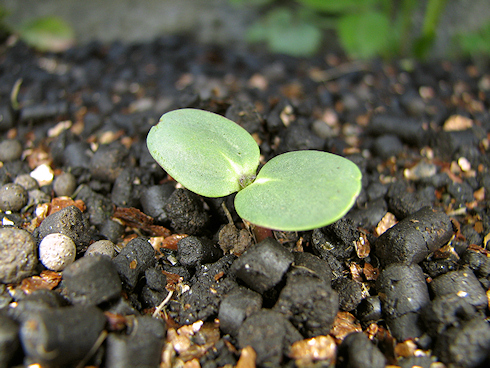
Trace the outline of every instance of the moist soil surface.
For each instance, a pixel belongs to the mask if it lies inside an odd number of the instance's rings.
[[[135,45],[92,43],[60,54],[38,53],[19,42],[1,48],[0,63],[0,186],[0,322],[0,366],[95,367],[385,367],[488,367],[490,336],[488,301],[490,282],[490,231],[489,194],[490,72],[469,62],[352,62],[331,53],[305,60],[255,51],[199,45],[186,38],[172,37]],[[283,152],[308,149],[321,150],[342,155],[357,164],[363,173],[362,190],[353,208],[344,218],[324,228],[295,233],[261,229],[242,222],[233,209],[233,197],[206,199],[184,189],[153,161],[146,147],[146,134],[164,112],[189,106],[225,115],[245,128],[260,145],[262,163]]]

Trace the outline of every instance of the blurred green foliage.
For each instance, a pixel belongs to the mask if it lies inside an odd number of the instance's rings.
[[[36,49],[41,51],[62,52],[74,45],[75,39],[75,34],[73,28],[61,18],[54,16],[38,17],[25,22],[17,26],[9,27],[5,20],[8,15],[8,11],[4,7],[0,5],[0,42],[5,41],[10,34],[16,35],[27,44]]]
[[[461,33],[455,37],[456,49],[461,50],[464,55],[470,57],[477,57],[481,56],[486,57],[490,57],[490,22],[489,22],[479,29],[473,32]]]
[[[428,0],[426,3],[422,28],[418,31],[414,29],[413,19],[414,12],[425,4],[420,0],[299,0],[287,2],[275,0],[229,0],[236,4],[249,5],[255,4],[264,9],[265,15],[249,28],[248,37],[249,42],[266,42],[271,51],[298,56],[308,56],[314,54],[320,47],[325,30],[334,30],[344,51],[352,58],[365,59],[376,57],[410,57],[424,58],[428,53],[435,37],[438,22],[447,0]]]

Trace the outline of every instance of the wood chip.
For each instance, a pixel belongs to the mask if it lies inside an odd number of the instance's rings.
[[[414,355],[416,350],[417,350],[417,345],[411,340],[406,340],[406,341],[396,344],[395,349],[395,354],[399,357],[407,357],[412,356]]]
[[[387,230],[392,227],[397,223],[396,218],[392,213],[388,212],[387,212],[378,224],[375,230],[375,235],[379,237],[381,235]]]
[[[355,247],[358,257],[362,259],[367,257],[370,253],[371,248],[370,245],[367,235],[361,232],[359,239],[355,242]]]
[[[167,237],[171,235],[171,231],[162,226],[157,225],[153,225],[153,218],[145,214],[138,209],[132,207],[126,208],[117,207],[114,212],[113,218],[117,219],[123,222],[124,225],[131,227],[140,229],[150,234],[150,236],[160,236]]]
[[[443,126],[443,130],[446,131],[460,131],[468,129],[472,127],[473,125],[473,120],[469,118],[459,115],[452,115],[444,122]]]
[[[378,268],[374,268],[370,263],[365,263],[364,266],[363,272],[366,279],[366,280],[371,281],[372,281],[376,280],[379,275],[379,270]]]
[[[183,234],[173,234],[171,235],[166,237],[162,236],[150,237],[149,240],[150,243],[157,252],[159,252],[161,248],[172,250],[177,250],[178,246],[177,245],[180,240],[188,236],[189,235]]]
[[[246,346],[241,350],[240,357],[237,363],[236,368],[255,368],[256,366],[256,353],[252,347],[250,346]]]
[[[51,290],[55,288],[61,281],[62,276],[61,273],[46,270],[41,272],[40,276],[34,276],[27,278],[23,279],[21,283],[20,288],[25,294],[29,294],[37,290]]]
[[[315,361],[331,360],[335,358],[336,352],[336,344],[334,339],[329,335],[325,336],[318,336],[308,339],[298,341],[292,344],[289,354],[289,357],[295,360],[297,365],[300,366],[310,364]]]
[[[349,334],[355,332],[362,332],[362,329],[358,320],[351,313],[347,312],[340,311],[337,315],[330,333],[338,340],[342,340]]]
[[[62,197],[57,197],[53,198],[49,206],[47,215],[49,215],[57,212],[69,206],[75,206],[83,212],[86,210],[86,206],[84,202],[81,200],[73,200],[72,198],[64,196],[60,196]]]

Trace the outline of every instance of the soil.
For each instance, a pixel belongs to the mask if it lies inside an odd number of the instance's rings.
[[[305,60],[250,50],[198,45],[185,37],[168,37],[147,44],[93,43],[60,54],[38,53],[21,44],[3,45],[0,57],[0,185],[1,228],[0,233],[0,366],[21,366],[36,363],[49,367],[254,367],[383,367],[387,365],[406,367],[486,367],[490,362],[490,334],[488,300],[490,281],[490,214],[488,209],[490,126],[490,71],[464,61],[392,61],[352,62],[332,53]],[[242,223],[233,209],[233,196],[220,199],[202,198],[181,187],[154,162],[145,145],[146,134],[163,112],[185,107],[201,108],[227,116],[248,130],[260,145],[263,163],[281,152],[308,149],[323,150],[345,156],[357,164],[363,173],[363,189],[351,211],[342,219],[326,228],[297,233],[270,231]],[[64,234],[58,242],[49,234]],[[36,249],[43,240],[43,253]]]

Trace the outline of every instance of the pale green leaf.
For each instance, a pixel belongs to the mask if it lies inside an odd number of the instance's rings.
[[[71,26],[62,19],[54,16],[49,16],[47,17],[37,18],[21,26],[18,30],[19,35],[26,43],[42,51],[62,52],[73,46],[75,39],[75,34]]]
[[[285,153],[274,158],[265,164],[257,176],[255,182],[237,193],[235,200],[235,209],[242,218],[256,225],[277,230],[290,231],[303,231],[325,226],[336,221],[345,215],[352,206],[361,189],[361,173],[358,167],[351,161],[340,156],[324,152],[307,150]]]
[[[342,45],[349,55],[353,57],[364,58],[369,58],[377,56],[384,53],[389,46],[390,30],[390,22],[388,18],[385,14],[374,11],[369,12],[351,14],[343,16],[339,21],[338,28],[339,37]]]
[[[167,173],[189,190],[206,197],[220,197],[228,195],[241,189],[241,184],[248,184],[255,175],[259,162],[260,151],[257,144],[250,134],[236,123],[220,115],[205,111],[194,109],[179,109],[164,114],[157,125],[151,128],[147,138],[147,144],[150,152],[154,159],[164,168]]]

